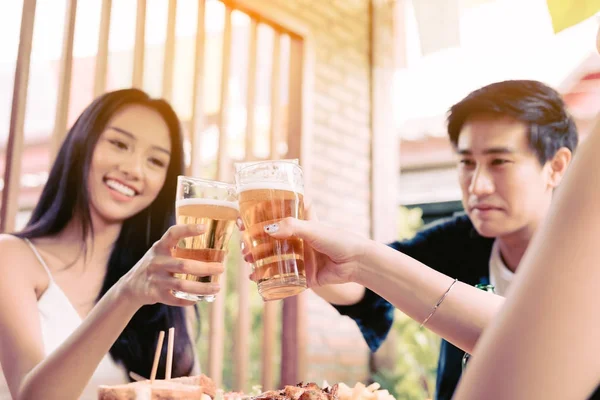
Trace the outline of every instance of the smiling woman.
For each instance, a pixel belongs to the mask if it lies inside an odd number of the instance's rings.
[[[164,183],[171,155],[171,141],[167,124],[160,114],[150,108],[140,105],[132,105],[124,108],[114,115],[100,136],[92,159],[88,183],[92,210],[104,221],[119,221],[144,209],[155,199]]]
[[[172,273],[186,273],[203,276],[220,274],[223,270],[222,264],[174,259],[169,251],[180,238],[202,234],[203,226],[173,225],[176,178],[183,170],[183,154],[180,124],[170,105],[163,101],[150,99],[144,92],[134,89],[105,93],[87,107],[70,130],[61,148],[31,219],[21,233],[0,236],[0,274],[12,278],[0,280],[0,325],[4,328],[0,340],[0,399],[61,399],[70,398],[95,399],[98,384],[124,384],[130,371],[149,377],[158,332],[175,326],[178,332],[174,350],[173,377],[187,375],[198,368],[184,309],[176,306],[194,305],[171,295],[172,289],[202,295],[215,294],[219,289],[217,284],[184,281],[174,278]],[[159,377],[166,366],[160,365]]]

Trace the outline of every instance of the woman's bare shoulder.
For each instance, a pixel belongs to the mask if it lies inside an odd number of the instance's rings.
[[[25,240],[11,234],[4,234],[0,234],[0,259],[15,258],[19,258],[26,257],[30,255],[31,251]]]
[[[46,279],[46,273],[33,252],[24,240],[16,236],[9,234],[0,234],[0,276],[10,276],[22,282],[30,282],[34,287]]]

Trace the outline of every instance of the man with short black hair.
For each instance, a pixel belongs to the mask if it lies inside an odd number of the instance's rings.
[[[559,185],[579,140],[573,119],[568,114],[561,96],[553,89],[537,81],[515,80],[491,84],[475,91],[450,108],[448,119],[448,134],[458,157],[458,174],[465,214],[439,223],[418,233],[413,239],[389,245],[438,271],[469,284],[492,284],[497,294],[505,295],[515,272],[535,231],[548,212],[554,189]],[[373,292],[355,284],[346,284],[314,288],[315,292],[328,301],[342,314],[350,316],[356,321],[372,351],[376,350],[387,335],[393,320],[393,306]],[[450,400],[461,375],[461,360],[465,352],[442,340],[435,397],[439,400]]]

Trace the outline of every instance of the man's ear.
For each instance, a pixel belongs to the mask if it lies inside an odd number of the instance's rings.
[[[552,159],[548,161],[547,165],[548,165],[550,169],[549,184],[555,189],[560,183],[571,161],[572,157],[572,153],[569,149],[565,147],[561,147],[556,153]]]

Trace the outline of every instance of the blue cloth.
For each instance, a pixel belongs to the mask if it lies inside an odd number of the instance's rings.
[[[391,328],[394,318],[394,306],[384,299],[370,290],[366,289],[363,299],[355,305],[345,306],[333,305],[342,315],[346,315],[354,319],[364,337],[367,344],[372,352],[376,351],[387,336]]]

